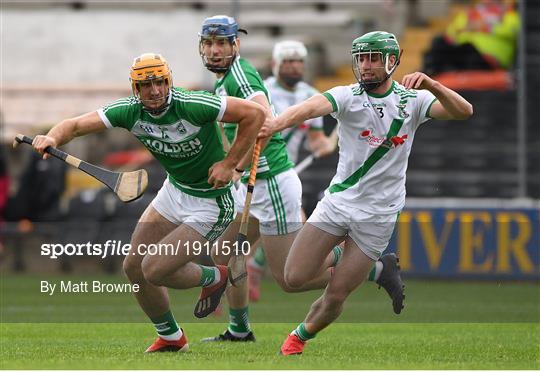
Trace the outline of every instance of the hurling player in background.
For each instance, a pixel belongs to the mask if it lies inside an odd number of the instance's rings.
[[[286,286],[283,277],[283,269],[291,244],[302,225],[301,210],[301,183],[294,169],[294,163],[289,159],[285,143],[280,134],[276,133],[266,140],[258,162],[257,176],[250,208],[250,217],[248,237],[251,247],[260,238],[264,247],[268,264],[275,280],[286,292],[324,288],[330,277],[329,267],[337,262],[335,253],[330,252],[318,275],[300,288],[293,289]],[[199,49],[204,66],[216,75],[215,93],[220,96],[231,96],[253,101],[264,107],[268,118],[272,118],[274,114],[270,96],[257,70],[246,60],[240,56],[240,39],[237,34],[247,32],[239,28],[234,18],[224,15],[217,15],[205,19],[201,27]],[[203,341],[256,341],[250,326],[248,311],[248,291],[247,282],[237,287],[231,287],[227,292],[229,307],[230,324],[225,332],[215,337],[207,338]],[[247,192],[247,174],[250,168],[251,156],[249,152],[236,167],[237,179],[241,178],[239,192],[235,197],[237,209],[242,212]],[[220,239],[225,243],[236,241],[241,214],[239,212],[236,223],[232,223]],[[227,143],[234,143],[237,125],[234,121],[222,120]],[[221,253],[226,249],[220,249],[219,254],[213,254],[215,262],[223,265],[228,263],[229,257]]]
[[[288,292],[297,292],[315,289],[325,288],[331,275],[332,269],[339,261],[341,254],[341,247],[334,247],[319,268],[319,273],[310,280],[294,288],[287,286],[284,280],[284,267],[291,245],[302,225],[301,210],[301,183],[287,154],[285,143],[278,132],[266,138],[265,146],[258,163],[257,180],[255,184],[250,212],[250,230],[247,237],[252,244],[261,238],[272,275],[282,289]],[[206,18],[201,26],[199,49],[204,66],[216,75],[215,92],[221,96],[233,96],[256,102],[266,108],[267,120],[274,117],[271,99],[257,70],[247,61],[240,56],[240,40],[237,33],[246,31],[239,28],[234,18],[222,15]],[[249,322],[248,307],[248,288],[246,284],[237,288],[232,286],[227,292],[229,306],[230,324],[223,334],[205,339],[205,341],[256,341]],[[378,283],[393,297],[394,309],[401,311],[403,298],[403,285],[394,260],[388,266],[380,262],[373,269],[373,277],[379,276]],[[242,210],[247,192],[247,177],[244,173],[236,199],[237,209]],[[238,231],[239,223],[230,225],[220,239],[224,242],[235,241]],[[224,121],[224,129],[228,143],[235,143],[236,123]],[[247,154],[237,167],[239,177],[250,167],[251,154]],[[227,264],[229,257],[222,254],[216,254],[213,259],[219,264]],[[240,221],[240,213],[236,221]]]
[[[303,81],[306,61],[308,53],[304,44],[295,40],[286,40],[274,44],[272,56],[272,76],[268,77],[264,82],[272,99],[275,110],[279,114],[292,105],[302,102],[314,95],[319,93],[315,88]],[[323,119],[319,117],[307,121],[290,128],[285,129],[281,134],[286,144],[286,148],[290,159],[297,165],[301,145],[306,137],[310,151],[317,157],[321,157],[331,154],[335,149],[335,142],[324,135],[323,124]],[[264,272],[266,260],[263,248],[259,245],[254,255],[248,261],[248,267],[249,297],[251,301],[257,301],[260,296],[260,282]],[[302,209],[302,222],[306,219]]]

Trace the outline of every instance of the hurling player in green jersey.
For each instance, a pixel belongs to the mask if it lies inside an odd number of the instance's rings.
[[[373,31],[357,38],[351,43],[352,66],[358,83],[333,88],[287,109],[274,120],[266,122],[261,132],[261,138],[312,118],[331,114],[338,120],[339,162],[335,175],[323,197],[295,240],[285,266],[285,281],[292,287],[300,287],[318,275],[319,268],[335,244],[345,240],[343,256],[322,296],[314,302],[304,321],[287,337],[280,350],[282,355],[302,354],[306,342],[338,318],[349,295],[365,281],[367,274],[387,247],[401,210],[405,203],[405,185],[407,164],[416,130],[429,119],[454,120],[465,120],[473,114],[473,106],[457,93],[419,71],[404,76],[402,85],[390,78],[399,64],[401,52],[396,36],[382,31]],[[395,286],[396,294],[401,288]]]
[[[335,263],[335,255],[331,253],[315,279],[300,288],[290,288],[284,281],[284,264],[291,245],[302,224],[301,211],[301,183],[288,156],[285,143],[280,134],[277,133],[267,139],[259,160],[257,174],[250,211],[250,230],[247,235],[252,247],[260,236],[266,255],[268,264],[275,280],[286,291],[303,291],[313,289],[324,288],[330,277],[329,267]],[[270,97],[258,72],[251,64],[240,56],[240,42],[237,32],[246,32],[239,28],[234,18],[224,15],[217,15],[204,20],[200,34],[199,52],[206,68],[216,74],[215,91],[217,95],[238,97],[255,102],[265,108],[268,120],[274,116]],[[230,309],[230,323],[228,329],[221,335],[205,339],[205,341],[254,341],[255,337],[250,327],[248,313],[248,288],[245,284],[227,291]],[[235,143],[236,122],[222,119],[226,136],[231,143]],[[239,210],[243,209],[247,189],[244,176],[236,197],[236,205]],[[225,242],[235,239],[240,223],[233,223],[220,238]],[[252,156],[248,153],[237,166],[237,176],[239,179],[244,170],[249,169]],[[226,264],[229,257],[218,253],[214,258],[218,264]],[[237,221],[241,220],[238,214]]]
[[[253,147],[258,131],[265,119],[264,110],[255,103],[231,97],[219,97],[207,92],[190,91],[173,87],[171,71],[165,59],[159,54],[147,53],[135,58],[130,73],[133,95],[116,101],[97,110],[63,121],[56,125],[45,136],[35,136],[33,147],[42,154],[48,146],[61,146],[76,137],[120,126],[135,135],[167,171],[168,176],[159,192],[140,218],[132,236],[131,249],[124,261],[123,268],[130,282],[139,286],[139,291],[134,294],[140,306],[155,326],[158,337],[146,352],[169,351],[187,351],[188,345],[187,338],[171,313],[167,288],[182,289],[196,287],[204,287],[194,312],[196,317],[204,317],[216,309],[229,279],[226,266],[209,267],[193,263],[197,250],[193,249],[193,243],[204,245],[218,238],[234,218],[235,210],[232,181],[234,170],[243,155]],[[225,153],[217,124],[218,120],[238,123],[237,139],[229,151]],[[153,254],[146,248],[151,244],[173,247]]]

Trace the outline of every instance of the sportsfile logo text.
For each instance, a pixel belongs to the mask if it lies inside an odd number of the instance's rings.
[[[135,251],[130,244],[115,240],[108,240],[104,243],[69,243],[65,244],[55,243],[45,243],[41,245],[41,256],[47,256],[51,259],[56,259],[62,256],[99,256],[103,259],[109,256],[125,256],[129,254],[134,255],[176,255],[180,252],[185,252],[186,255],[223,255],[227,256],[231,254],[240,255],[249,255],[251,248],[250,244],[247,240],[241,243],[228,241],[219,241],[202,243],[198,241],[191,242],[179,240],[176,244],[168,243],[161,243],[141,244],[137,245]]]

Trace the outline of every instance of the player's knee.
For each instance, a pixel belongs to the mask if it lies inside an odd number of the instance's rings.
[[[292,270],[288,271],[286,271],[284,275],[284,283],[286,287],[290,289],[290,291],[295,291],[293,290],[299,288],[305,284],[305,279],[299,272]]]
[[[275,277],[275,279],[276,281],[283,291],[290,293],[298,292],[298,288],[296,288],[289,286],[283,277],[279,278]]]
[[[151,261],[143,260],[141,267],[144,278],[146,281],[156,286],[161,286],[163,283],[164,275],[162,271],[155,265]]]
[[[122,267],[124,273],[131,283],[138,283],[145,278],[142,273],[141,264],[140,260],[136,260],[131,256],[129,255],[124,258]]]
[[[275,280],[282,290],[288,293],[293,293],[301,291],[299,287],[295,287],[289,286],[285,279],[285,276],[283,271],[275,272],[273,270],[272,274]]]

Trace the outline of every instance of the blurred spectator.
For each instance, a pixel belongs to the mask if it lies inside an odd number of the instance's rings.
[[[13,267],[15,271],[25,271],[24,249],[27,244],[27,240],[32,238],[38,234],[42,236],[54,236],[53,226],[41,224],[39,229],[35,227],[34,222],[57,222],[60,217],[60,199],[65,189],[67,164],[61,161],[47,161],[42,159],[41,155],[36,152],[32,151],[30,160],[21,177],[16,194],[8,199],[5,216],[7,221],[17,222],[17,228],[18,238],[11,242],[13,255]]]
[[[41,155],[36,152],[32,152],[29,163],[23,173],[19,183],[19,187],[15,196],[8,201],[7,214],[7,218],[12,221],[28,220],[33,222],[50,221],[56,221],[60,216],[60,210],[59,206],[60,198],[65,189],[67,165],[63,162],[59,161],[47,161],[42,159]]]
[[[418,0],[407,0],[407,6],[406,10],[407,18],[407,25],[415,27],[424,27],[428,26],[428,22],[421,17],[421,12],[419,7]]]
[[[0,147],[0,223],[5,220],[5,208],[7,201],[9,186],[9,180],[7,170],[7,160],[4,151],[3,147]]]
[[[515,10],[513,1],[491,0],[482,0],[467,10],[460,12],[448,27],[445,34],[434,38],[430,49],[424,57],[424,72],[432,76],[443,72],[467,70],[483,70],[510,69],[514,61],[520,24],[519,13]]]
[[[5,218],[5,207],[7,203],[9,187],[9,179],[7,169],[7,162],[3,147],[0,146],[0,230],[2,229]],[[3,242],[0,238],[0,258],[2,255],[4,250],[3,246]]]

